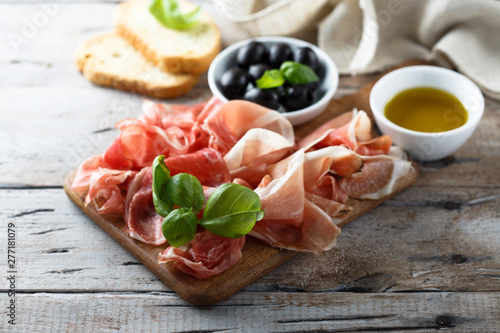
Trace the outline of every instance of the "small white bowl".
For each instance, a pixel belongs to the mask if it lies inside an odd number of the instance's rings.
[[[450,155],[460,148],[471,135],[477,126],[484,112],[484,98],[479,88],[468,78],[454,71],[434,66],[412,66],[392,71],[377,81],[370,93],[370,106],[377,125],[382,133],[390,135],[394,143],[406,150],[413,159],[425,161],[432,161],[441,159]],[[387,104],[393,97],[402,91],[417,87],[426,87],[439,89],[454,95],[464,106],[468,114],[467,122],[460,127],[449,131],[434,133],[420,132],[406,129],[395,124],[387,119],[384,112]]]
[[[225,71],[236,66],[236,56],[239,49],[244,45],[252,41],[262,42],[267,47],[280,42],[288,44],[293,50],[299,47],[309,47],[315,52],[318,58],[320,66],[318,73],[320,80],[319,85],[315,93],[315,102],[311,105],[303,109],[282,113],[293,125],[298,125],[306,122],[317,116],[326,108],[333,96],[337,88],[339,80],[339,75],[337,67],[331,58],[322,50],[314,45],[299,39],[277,36],[268,36],[248,39],[234,44],[223,50],[213,61],[208,72],[208,84],[213,94],[223,102],[229,101],[221,92],[220,83],[220,79]]]

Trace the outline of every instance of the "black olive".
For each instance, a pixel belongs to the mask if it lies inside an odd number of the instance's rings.
[[[283,62],[291,59],[292,51],[290,47],[290,46],[285,43],[276,43],[278,44],[274,44],[269,48],[268,63],[274,68],[279,68],[280,66]]]
[[[278,96],[275,92],[270,89],[264,89],[254,88],[247,91],[244,96],[244,100],[250,101],[271,109],[277,110],[281,107]]]
[[[314,52],[313,50],[308,47],[302,47],[294,50],[293,55],[293,59],[295,62],[304,64],[310,67],[311,67],[316,73],[319,68],[319,62],[317,56]]]
[[[284,85],[269,89],[265,89],[275,93],[278,97],[279,102],[283,105],[286,103],[287,89]]]
[[[310,89],[303,85],[296,85],[298,86],[293,86],[288,89],[285,106],[288,111],[292,111],[301,109],[307,107],[311,105],[313,101],[313,95]]]
[[[261,78],[265,71],[268,70],[272,69],[269,65],[261,63],[259,64],[254,64],[250,66],[248,70],[249,78],[254,84],[256,80],[257,80]]]
[[[247,73],[243,70],[239,68],[235,67],[228,70],[222,75],[221,80],[221,89],[223,94],[229,99],[235,99],[242,98],[245,92],[247,85],[249,81]]]
[[[241,47],[238,52],[236,57],[236,61],[238,65],[242,68],[247,69],[250,65],[255,64],[266,62],[266,48],[264,44],[259,42],[253,41]]]
[[[310,89],[310,90],[314,92],[318,87],[319,85],[319,79],[318,81],[312,82],[305,84],[306,87]]]

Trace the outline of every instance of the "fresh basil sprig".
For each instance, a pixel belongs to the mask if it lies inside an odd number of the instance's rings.
[[[257,221],[263,218],[264,212],[261,208],[260,198],[255,192],[244,186],[232,183],[227,183],[218,187],[213,193],[207,201],[200,224],[210,231],[221,236],[231,238],[238,238],[245,235],[250,232]]]
[[[293,85],[301,85],[309,83],[318,81],[319,79],[318,77],[312,68],[304,64],[291,61],[284,61],[280,67],[280,71],[283,75],[286,81]]]
[[[168,195],[167,196],[167,191],[163,190],[167,187],[167,183],[170,177],[170,171],[166,166],[164,162],[165,156],[161,155],[157,156],[153,162],[152,169],[152,182],[153,184],[152,189],[153,201],[155,208],[157,212],[160,216],[165,217],[171,212],[173,208],[173,204]]]
[[[162,224],[162,231],[164,236],[167,240],[171,246],[179,247],[192,240],[195,236],[197,224],[197,217],[195,213],[191,210],[186,208],[181,208],[172,211],[164,220]]]
[[[266,70],[262,76],[262,77],[257,80],[256,81],[257,86],[261,89],[268,89],[278,87],[284,84],[285,83],[285,79],[283,75],[280,70],[276,69],[272,69],[270,70]]]
[[[280,86],[287,82],[293,85],[301,85],[318,81],[319,78],[312,68],[304,64],[291,61],[284,61],[279,70],[277,69],[266,70],[262,76],[262,77],[256,80],[257,87],[261,89],[266,89],[275,88]]]
[[[164,162],[165,156],[161,155],[154,159],[152,168],[153,174],[153,181],[152,185],[153,199],[156,211],[165,218],[162,224],[162,231],[169,244],[175,247],[179,247],[192,240],[195,236],[198,223],[210,231],[222,237],[239,238],[249,233],[257,221],[262,219],[264,215],[258,195],[250,189],[242,185],[231,183],[223,184],[215,190],[207,201],[203,213],[203,217],[198,221],[196,214],[201,211],[205,202],[202,185],[196,177],[183,173],[170,177],[170,172]]]
[[[170,178],[169,178],[166,184],[165,191],[172,203],[180,207],[187,208],[191,208],[196,215],[203,207],[205,199],[202,186],[200,182],[196,177],[186,173],[180,173]]]
[[[150,5],[149,8],[150,13],[162,24],[169,28],[178,30],[182,30],[187,29],[195,25],[200,21],[202,12],[200,6],[198,6],[192,11],[188,13],[182,14],[179,8],[178,0],[153,0]]]

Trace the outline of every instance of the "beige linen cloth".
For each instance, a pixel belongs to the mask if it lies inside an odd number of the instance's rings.
[[[337,0],[215,0],[217,14],[246,36],[277,35],[304,37],[309,32],[313,33],[319,46],[331,56],[337,65],[341,74],[360,74],[382,70],[410,59],[433,60],[445,67],[455,68],[476,82],[485,94],[500,100],[500,1],[490,0]]]

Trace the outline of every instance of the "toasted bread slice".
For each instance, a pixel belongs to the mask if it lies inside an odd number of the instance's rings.
[[[119,4],[114,16],[114,24],[118,33],[130,43],[147,59],[164,71],[175,73],[188,73],[199,74],[207,70],[211,62],[221,49],[220,33],[216,24],[206,12],[202,13],[201,21],[193,27],[183,30],[170,29],[161,24],[149,11],[150,0],[133,0]],[[184,1],[179,1],[181,11],[189,11],[195,8],[192,4]]]
[[[193,74],[176,74],[164,72],[149,62],[126,41],[115,33],[109,33],[91,39],[80,45],[75,52],[75,59],[78,68],[88,80],[96,84],[134,92],[156,98],[176,98],[188,92],[198,81],[198,76]]]

